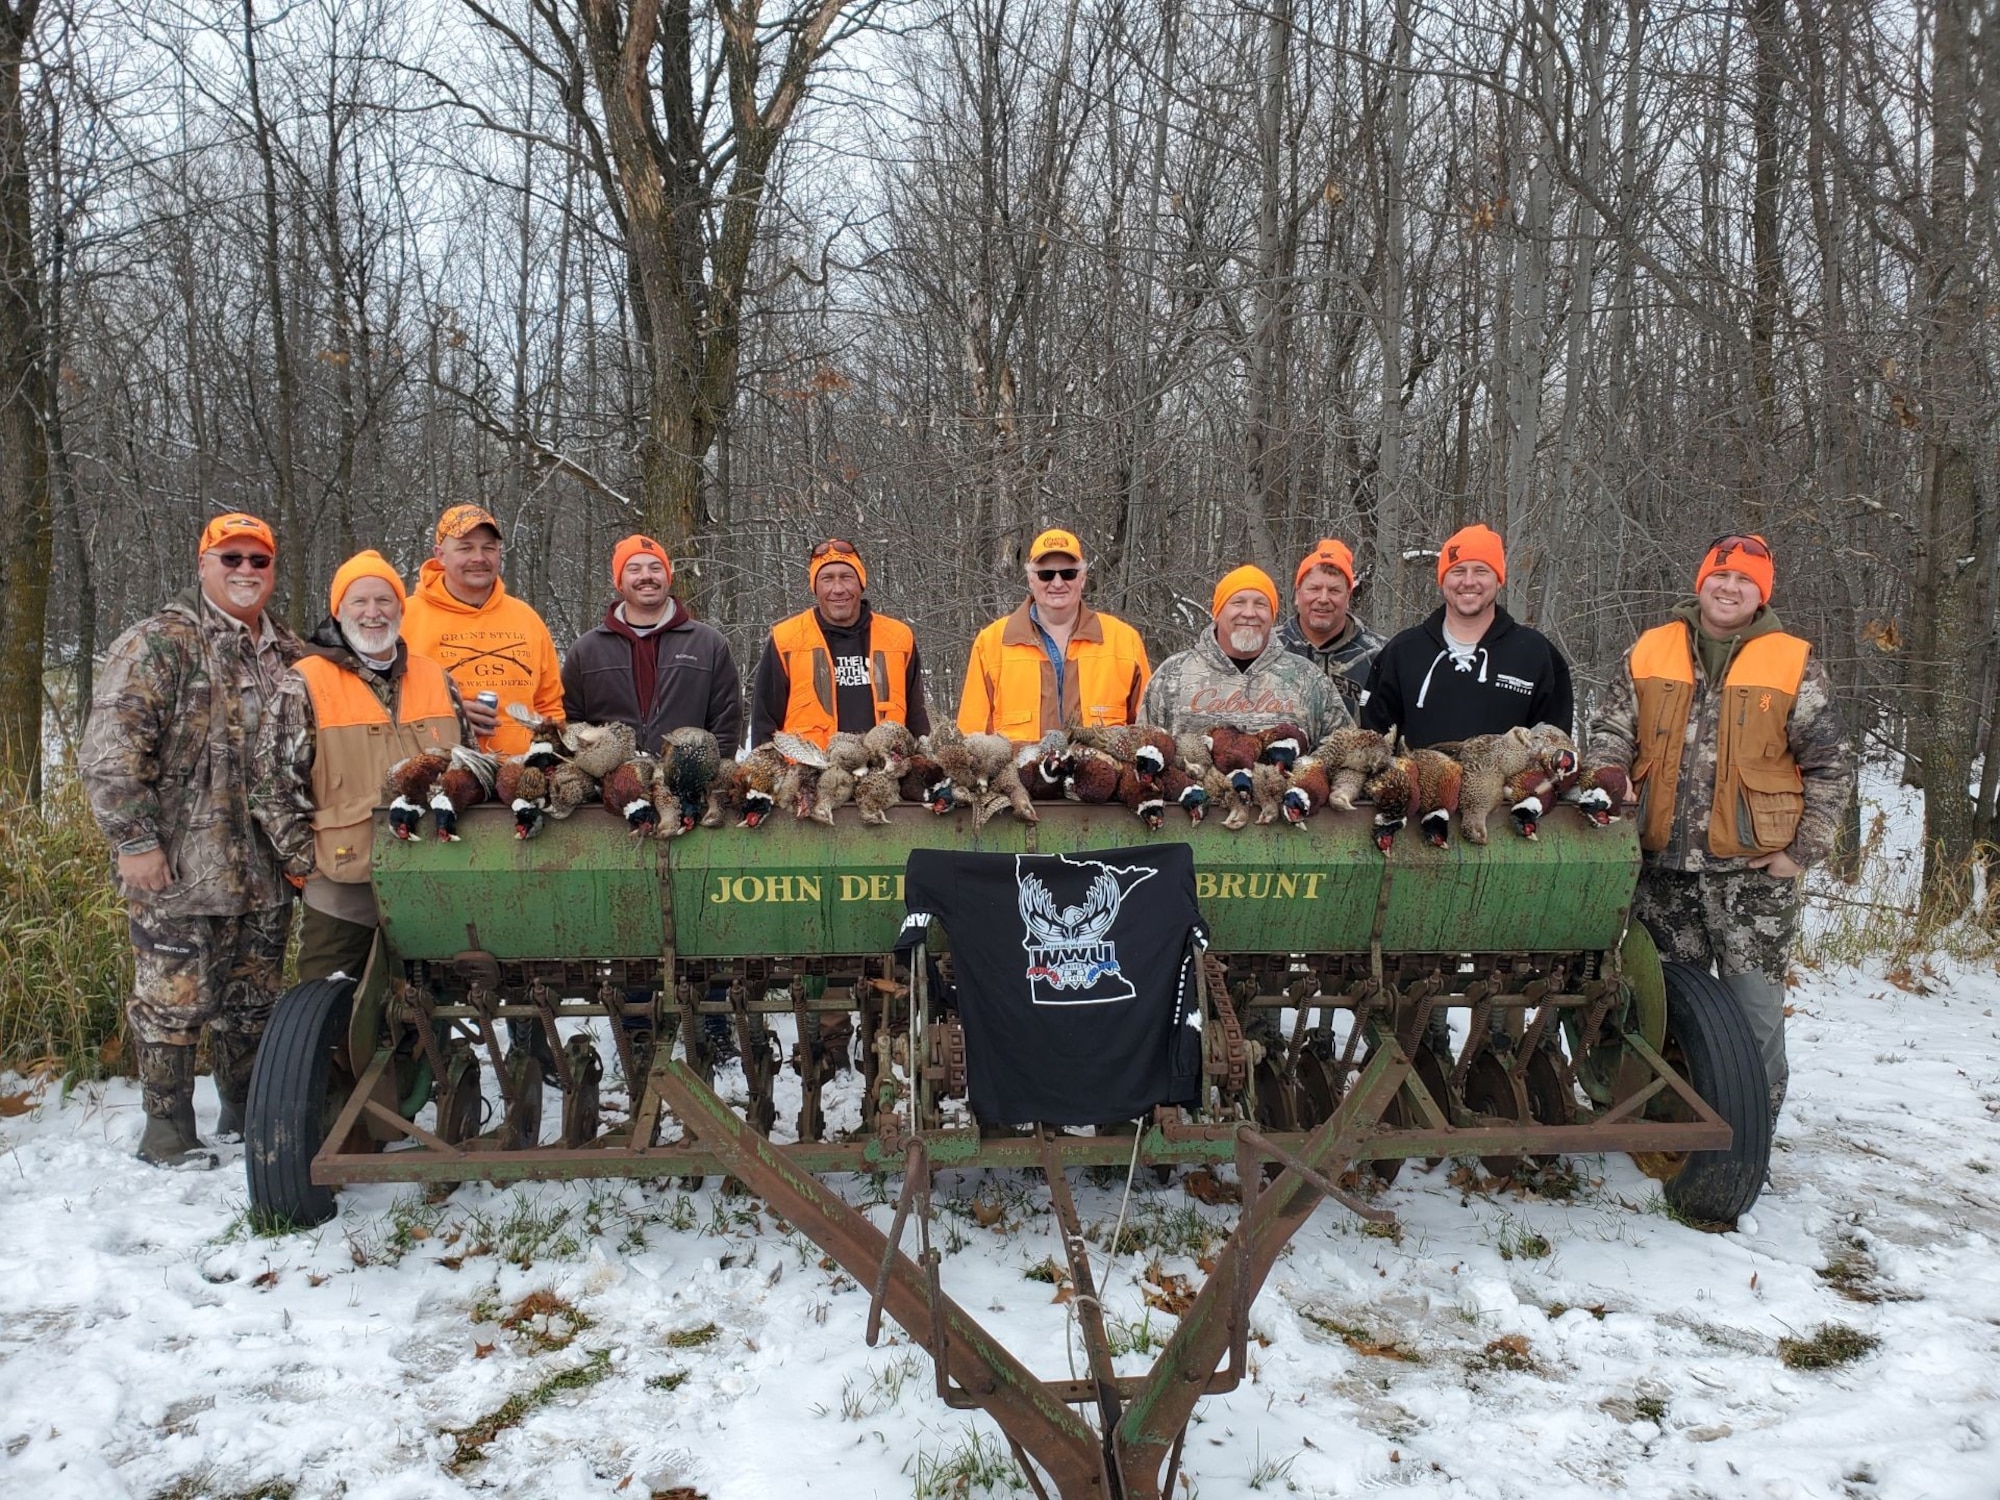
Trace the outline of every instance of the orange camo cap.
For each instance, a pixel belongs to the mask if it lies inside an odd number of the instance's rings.
[[[1047,555],[1063,554],[1075,557],[1080,564],[1085,561],[1082,545],[1074,533],[1060,528],[1050,528],[1040,533],[1034,540],[1030,547],[1027,560],[1031,565]]]
[[[644,534],[634,534],[624,538],[615,545],[611,560],[611,575],[614,588],[620,585],[625,566],[637,556],[648,555],[658,558],[665,567],[668,588],[672,586],[674,571],[672,560],[658,541]]]
[[[340,565],[333,577],[330,590],[329,613],[337,615],[345,594],[352,585],[367,576],[388,581],[400,603],[407,601],[405,588],[397,572],[377,550],[368,549],[355,554]]]
[[[1237,593],[1247,590],[1254,590],[1263,594],[1269,602],[1274,615],[1279,607],[1276,585],[1269,575],[1256,566],[1246,564],[1229,571],[1218,582],[1213,593],[1211,615],[1218,615],[1227,601]]]
[[[1316,567],[1327,566],[1343,574],[1352,589],[1355,579],[1352,552],[1346,544],[1335,538],[1322,538],[1300,562],[1295,573],[1295,588],[1303,584],[1308,574]]]
[[[277,549],[273,532],[266,522],[248,513],[232,512],[217,516],[209,520],[201,533],[198,554],[215,550],[229,542],[259,541],[275,555]]]
[[[1448,537],[1439,554],[1437,575],[1440,586],[1450,568],[1460,563],[1483,562],[1495,572],[1497,582],[1504,584],[1506,576],[1504,542],[1497,532],[1482,524],[1475,523],[1459,530]]]
[[[472,503],[464,503],[447,508],[437,523],[434,540],[438,544],[449,538],[461,538],[483,525],[493,528],[497,539],[505,537],[495,518],[485,507]]]

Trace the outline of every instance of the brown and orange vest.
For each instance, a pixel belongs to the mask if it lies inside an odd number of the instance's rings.
[[[397,713],[394,720],[365,680],[324,656],[306,655],[293,665],[308,687],[316,725],[311,787],[317,873],[337,882],[358,883],[369,881],[374,809],[384,799],[382,790],[389,768],[409,755],[446,750],[459,743],[458,721],[443,668],[429,658],[410,653],[396,688]]]
[[[1776,631],[1746,640],[1727,668],[1717,707],[1716,773],[1707,836],[1710,853],[1721,859],[1781,851],[1793,841],[1805,805],[1802,775],[1789,747],[1787,726],[1811,653],[1807,641]],[[1676,621],[1655,628],[1641,635],[1627,659],[1638,702],[1634,788],[1641,800],[1641,848],[1655,853],[1669,846],[1698,668],[1687,623]]]
[[[771,636],[789,678],[789,695],[781,728],[824,748],[838,727],[832,655],[812,609],[775,624]],[[906,623],[871,611],[869,638],[869,665],[875,722],[908,723],[907,682],[910,661],[915,652],[914,633]]]

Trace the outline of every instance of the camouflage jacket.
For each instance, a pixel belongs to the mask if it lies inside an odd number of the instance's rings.
[[[252,812],[276,848],[289,873],[309,877],[315,869],[313,775],[317,726],[310,690],[303,675],[288,670],[273,697],[256,756],[258,772],[251,789]],[[396,713],[398,684],[409,660],[409,647],[399,640],[394,660],[385,672],[376,672],[354,653],[333,617],[323,618],[306,639],[300,654],[324,657],[360,679],[390,715]],[[475,744],[456,682],[446,673],[446,685],[458,722],[459,744]]]
[[[1211,627],[1190,648],[1163,660],[1146,687],[1141,710],[1143,722],[1159,725],[1176,734],[1199,733],[1222,724],[1253,731],[1290,722],[1306,732],[1310,743],[1354,722],[1351,711],[1321,670],[1288,650],[1276,630],[1246,673],[1224,654]]]
[[[1323,647],[1314,645],[1301,628],[1297,614],[1293,614],[1277,627],[1277,636],[1288,651],[1311,663],[1325,674],[1351,712],[1356,710],[1372,664],[1387,640],[1352,614],[1342,635]]]
[[[282,905],[290,896],[273,847],[253,820],[249,800],[257,738],[279,678],[300,653],[300,640],[267,611],[259,638],[204,602],[199,589],[189,589],[115,640],[98,672],[90,713],[79,754],[79,769],[99,825],[117,855],[164,849],[174,873],[173,885],[156,894],[121,888],[121,894],[163,915],[236,915]]]
[[[1796,835],[1785,852],[1802,867],[1823,862],[1833,850],[1855,777],[1854,761],[1833,702],[1828,676],[1815,653],[1809,659],[1786,729],[1787,744],[1803,779],[1804,807]],[[1711,681],[1698,665],[1694,700],[1690,708],[1675,801],[1672,836],[1666,848],[1643,856],[1646,867],[1690,872],[1746,868],[1747,858],[1718,858],[1709,852],[1707,835],[1715,787],[1721,678],[1727,665]],[[1638,703],[1628,658],[1588,725],[1588,763],[1617,765],[1630,771],[1636,754]],[[1731,661],[1744,639],[1783,628],[1767,606],[1750,625],[1728,653]],[[1699,629],[1695,601],[1688,600],[1673,612],[1693,630]]]

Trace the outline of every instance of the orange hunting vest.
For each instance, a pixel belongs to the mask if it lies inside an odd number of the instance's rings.
[[[394,723],[366,681],[323,656],[307,655],[293,665],[307,685],[317,725],[311,783],[317,873],[335,881],[358,884],[369,881],[374,807],[386,800],[382,790],[389,768],[409,755],[447,749],[459,743],[458,722],[443,668],[427,657],[410,654],[397,690],[398,715]]]
[[[789,694],[784,721],[779,727],[824,748],[837,728],[837,704],[831,653],[812,609],[774,625],[771,635],[788,674]],[[909,662],[915,651],[914,635],[907,623],[870,611],[869,662],[875,722],[908,723],[907,683]]]
[[[1708,829],[1709,852],[1720,859],[1780,851],[1792,841],[1804,808],[1803,779],[1788,744],[1787,725],[1811,653],[1807,641],[1775,631],[1750,639],[1740,648],[1725,675],[1718,711],[1716,777]],[[1645,851],[1665,850],[1671,839],[1676,793],[1684,756],[1686,724],[1693,702],[1697,668],[1688,624],[1677,620],[1645,632],[1627,659],[1637,695],[1637,750],[1633,772],[1634,790],[1642,799],[1640,842]]]

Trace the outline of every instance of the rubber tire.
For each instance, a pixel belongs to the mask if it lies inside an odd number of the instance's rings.
[[[345,1074],[337,1056],[346,1039],[356,982],[350,978],[327,978],[298,984],[279,998],[263,1036],[246,1102],[244,1140],[250,1216],[259,1229],[271,1232],[320,1224],[335,1216],[335,1191],[311,1181],[310,1165],[347,1096],[336,1073]]]
[[[1667,1050],[1678,1051],[1685,1064],[1685,1076],[1698,1094],[1732,1127],[1733,1141],[1727,1150],[1689,1153],[1679,1171],[1664,1184],[1665,1199],[1687,1220],[1700,1224],[1733,1224],[1759,1197],[1766,1177],[1772,1145],[1767,1074],[1758,1048],[1734,996],[1715,976],[1685,964],[1670,961],[1663,964],[1667,996]]]

